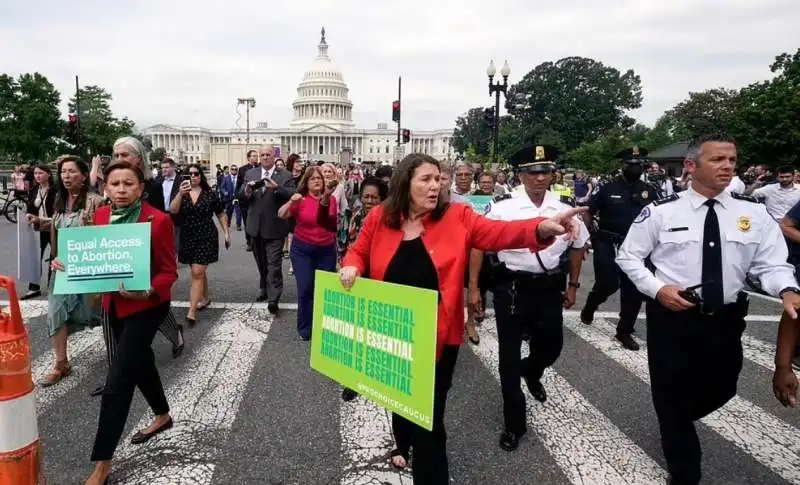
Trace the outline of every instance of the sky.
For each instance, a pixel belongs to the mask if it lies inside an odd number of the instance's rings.
[[[238,97],[256,98],[250,126],[262,120],[274,129],[288,126],[298,83],[316,58],[321,26],[325,26],[330,55],[345,77],[354,107],[354,121],[359,128],[375,128],[379,122],[391,122],[391,101],[397,97],[397,76],[403,76],[403,126],[412,130],[454,128],[456,118],[474,106],[491,106],[485,71],[491,58],[499,69],[506,59],[511,67],[511,85],[540,63],[570,56],[590,57],[622,71],[632,69],[642,77],[643,106],[630,114],[650,126],[662,113],[684,99],[689,92],[719,87],[736,88],[771,77],[769,66],[778,53],[795,51],[800,45],[800,0],[503,0],[383,0],[133,0],[126,2],[91,0],[0,0],[0,72],[15,74],[37,71],[48,77],[62,94],[62,111],[74,89],[74,76],[79,74],[81,83],[100,85],[112,93],[114,114],[132,118],[140,129],[158,123],[215,128],[236,128]]]

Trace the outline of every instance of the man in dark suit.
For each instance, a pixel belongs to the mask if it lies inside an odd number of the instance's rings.
[[[233,225],[233,221],[232,217],[235,211],[236,219],[236,227],[237,231],[241,230],[242,218],[240,208],[235,202],[237,177],[238,177],[238,169],[236,165],[231,165],[228,173],[223,175],[220,182],[219,193],[220,200],[225,206],[229,226]]]
[[[170,203],[179,192],[180,180],[179,182],[175,163],[173,159],[167,157],[161,162],[162,174],[156,179],[156,183],[162,188],[163,197],[167,211]]]
[[[288,233],[287,221],[278,217],[277,211],[293,194],[294,190],[288,183],[291,179],[291,175],[288,171],[276,169],[273,148],[264,146],[257,151],[261,166],[251,168],[246,172],[243,185],[239,193],[239,199],[248,203],[249,209],[248,217],[245,224],[246,234],[251,237],[254,257],[260,274],[260,294],[257,301],[268,301],[268,310],[273,314],[277,313],[279,300],[283,289],[282,260],[283,243]]]
[[[235,193],[239,194],[245,181],[245,175],[251,168],[260,168],[259,159],[259,155],[257,150],[249,150],[247,153],[247,163],[240,167],[236,179]],[[245,224],[247,224],[249,205],[248,201],[242,198],[236,198],[241,211],[242,218]],[[251,237],[246,232],[245,236],[247,245],[247,251],[252,251]]]

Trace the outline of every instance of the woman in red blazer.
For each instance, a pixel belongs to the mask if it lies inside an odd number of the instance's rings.
[[[468,264],[470,247],[492,252],[507,249],[529,248],[533,251],[541,250],[551,244],[555,236],[567,233],[569,237],[576,237],[579,226],[574,216],[585,209],[578,208],[570,210],[551,218],[539,218],[510,222],[489,220],[475,213],[469,205],[447,203],[439,198],[440,164],[431,157],[421,154],[410,154],[399,163],[391,180],[389,197],[383,205],[372,210],[364,222],[360,235],[345,257],[339,275],[343,286],[349,289],[360,274],[373,279],[434,290],[439,292],[433,422],[433,430],[429,432],[413,424],[412,445],[414,452],[413,475],[415,484],[448,485],[449,478],[444,421],[444,409],[460,344],[463,340],[464,325],[463,276]]]
[[[121,282],[118,292],[104,294],[102,305],[108,316],[118,350],[109,371],[102,398],[98,427],[91,458],[95,462],[95,468],[86,485],[100,485],[106,482],[110,471],[111,459],[123,432],[135,388],[139,388],[155,415],[155,419],[147,428],[136,433],[131,441],[134,445],[143,443],[155,435],[172,427],[173,422],[169,414],[169,408],[155,363],[151,345],[155,334],[169,312],[172,286],[177,279],[177,272],[172,221],[168,215],[141,200],[145,177],[140,167],[121,160],[110,165],[105,172],[106,192],[113,203],[97,209],[94,221],[95,225],[149,222],[151,230],[151,287],[144,291],[127,291]]]

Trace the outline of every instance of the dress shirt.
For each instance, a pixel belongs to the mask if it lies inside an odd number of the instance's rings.
[[[701,283],[704,222],[708,208],[703,203],[708,199],[691,188],[645,207],[633,223],[615,260],[643,295],[654,298],[664,285],[676,285],[684,288]],[[719,202],[715,205],[721,233],[724,289],[725,304],[736,302],[737,295],[744,287],[746,274],[759,279],[763,290],[772,295],[778,295],[782,289],[796,286],[792,266],[787,263],[787,247],[778,225],[767,212],[763,205],[750,200],[735,197],[725,190],[715,198]],[[649,255],[655,268],[655,274],[646,268],[644,261]]]
[[[800,185],[796,184],[792,184],[787,187],[783,187],[778,183],[774,183],[759,188],[753,191],[752,196],[758,198],[763,198],[767,211],[775,220],[779,220],[785,216],[794,205],[800,202]]]
[[[564,235],[556,237],[553,244],[536,252],[526,249],[511,249],[498,252],[498,259],[505,264],[508,269],[515,271],[523,271],[539,274],[554,270],[559,267],[563,253],[571,248],[583,248],[589,239],[589,233],[582,221],[576,215],[575,219],[579,222],[580,229],[578,237],[575,241],[568,241]],[[537,207],[531,200],[526,192],[512,192],[511,197],[496,202],[492,202],[486,217],[495,220],[512,221],[543,217],[548,218],[573,207],[561,201],[560,196],[548,190],[545,194],[541,206]],[[541,265],[537,257],[537,253],[541,261]]]
[[[171,194],[173,186],[175,179],[174,175],[171,177],[164,176],[162,183],[163,197],[165,202],[165,206],[168,207],[172,200]]]
[[[728,186],[725,190],[730,193],[738,193],[742,194],[746,189],[744,182],[738,176],[734,176]]]

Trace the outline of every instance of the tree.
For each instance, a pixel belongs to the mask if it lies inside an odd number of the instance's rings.
[[[741,98],[739,90],[717,88],[699,92],[690,92],[688,98],[666,113],[667,118],[670,122],[672,135],[676,138],[684,140],[689,140],[703,134],[729,130],[730,126]]]
[[[76,111],[76,101],[74,95],[69,102],[69,112],[78,114],[79,121],[81,150],[85,155],[111,154],[113,142],[119,137],[133,134],[134,123],[127,118],[118,119],[114,117],[110,105],[113,97],[106,90],[98,86],[88,85],[79,89],[79,112]]]
[[[451,140],[451,144],[457,153],[467,153],[467,148],[471,146],[477,156],[488,156],[492,138],[492,132],[490,128],[483,118],[485,108],[481,107],[476,107],[471,109],[463,116],[459,116],[456,121],[456,126],[453,136]]]
[[[530,135],[524,138],[540,142],[546,136],[559,142],[558,148],[563,152],[599,138],[614,129],[628,129],[636,122],[624,112],[641,107],[642,98],[641,79],[632,69],[622,73],[595,60],[581,57],[568,57],[557,61],[542,63],[525,75],[519,83],[510,87],[506,105],[508,112],[530,131]]]
[[[615,130],[611,132],[568,152],[565,157],[566,162],[575,167],[589,171],[600,173],[611,173],[617,168],[619,163],[615,156],[618,152],[631,146],[631,141],[622,130]]]
[[[727,129],[737,140],[739,158],[749,164],[758,164],[762,163],[773,166],[798,163],[798,140],[800,140],[800,48],[793,56],[786,53],[777,56],[770,69],[778,75],[772,80],[753,84],[741,90],[736,110],[729,120]]]
[[[60,95],[53,85],[47,78],[38,73],[20,75],[17,80],[7,75],[0,76],[0,154],[17,161],[40,161],[49,158],[55,148],[54,138],[60,135],[59,107]]]
[[[151,162],[162,162],[167,155],[165,147],[158,147],[151,151],[149,157]]]

